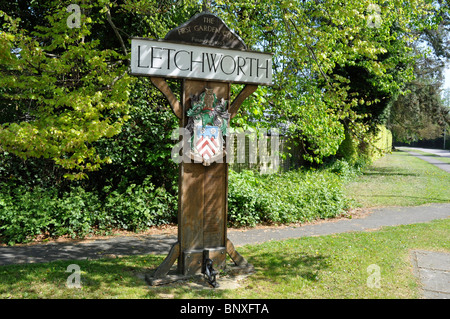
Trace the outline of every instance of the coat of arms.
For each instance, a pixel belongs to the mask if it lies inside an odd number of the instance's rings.
[[[211,163],[223,158],[225,154],[225,136],[227,136],[227,129],[230,116],[227,110],[227,101],[223,99],[218,100],[217,96],[213,93],[213,89],[207,89],[202,93],[191,97],[191,108],[186,112],[189,119],[186,127],[191,134],[190,147],[191,158],[207,166]]]

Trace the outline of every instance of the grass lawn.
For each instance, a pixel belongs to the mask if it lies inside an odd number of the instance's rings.
[[[17,265],[0,267],[0,298],[190,298],[254,298],[258,299],[277,298],[414,298],[420,297],[417,279],[413,275],[409,254],[411,249],[426,249],[438,251],[450,250],[450,241],[442,239],[448,237],[450,219],[427,223],[384,228],[373,232],[358,232],[297,239],[240,247],[240,252],[256,267],[256,273],[241,282],[241,287],[230,290],[208,289],[195,289],[184,284],[177,284],[167,287],[148,287],[139,276],[153,269],[162,262],[164,256],[138,256],[86,261],[64,261],[41,264]],[[80,266],[81,272],[81,288],[68,289],[65,285],[69,273],[65,272],[68,265],[74,263]],[[380,272],[380,288],[369,287],[367,281],[373,273],[367,270],[370,265],[378,265]]]
[[[348,196],[354,199],[363,207],[396,206],[416,206],[428,203],[441,203],[450,202],[450,174],[414,156],[402,151],[396,151],[379,159],[370,167],[364,171],[363,175],[347,185],[346,191]]]

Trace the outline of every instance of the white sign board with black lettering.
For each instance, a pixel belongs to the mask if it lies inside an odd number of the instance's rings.
[[[217,47],[193,45],[137,38],[133,38],[131,45],[131,74],[134,75],[177,78],[185,78],[212,81],[218,81],[253,84],[272,85],[272,54],[250,51],[229,49]]]

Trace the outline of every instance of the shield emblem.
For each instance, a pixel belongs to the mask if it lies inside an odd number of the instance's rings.
[[[191,144],[190,157],[197,162],[201,162],[207,166],[223,157],[227,152],[224,150],[225,142],[224,138],[227,134],[227,129],[230,116],[227,110],[227,101],[222,98],[220,101],[211,89],[207,89],[198,96],[191,96],[191,107],[187,112],[188,119],[187,128],[191,135]]]
[[[214,160],[213,159],[221,155],[223,147],[223,143],[220,129],[216,126],[206,126],[198,125],[195,130],[194,139],[195,146],[195,150],[199,153],[205,163],[206,161],[210,162]]]

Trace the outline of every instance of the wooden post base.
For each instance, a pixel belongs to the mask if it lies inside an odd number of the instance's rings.
[[[198,252],[203,257],[199,265],[198,263],[198,259],[192,258],[188,258],[196,255],[197,251],[181,252],[179,242],[175,243],[164,260],[152,275],[145,275],[145,279],[151,286],[168,284],[173,282],[191,279],[197,277],[203,277],[202,270],[204,267],[203,263],[206,258],[211,258],[214,262],[214,267],[223,271],[228,274],[233,274],[233,275],[250,273],[254,271],[253,265],[249,264],[245,258],[237,252],[231,241],[227,238],[227,244],[223,251],[220,249],[205,249],[204,251]],[[226,251],[234,263],[234,265],[226,265],[225,258],[227,256],[221,256]],[[187,261],[183,261],[184,265],[178,265],[177,270],[171,270],[176,260],[189,260],[190,265]]]
[[[193,280],[200,280],[206,276],[200,273],[195,274],[191,275],[183,275],[178,273],[176,269],[172,269],[165,277],[160,278],[156,278],[152,275],[146,274],[145,277],[145,281],[151,286],[161,286],[173,283],[180,281]],[[221,276],[226,275],[234,276],[254,273],[254,268],[252,264],[247,263],[247,264],[242,266],[232,265],[228,265],[222,272]],[[220,287],[220,276],[218,280]]]

